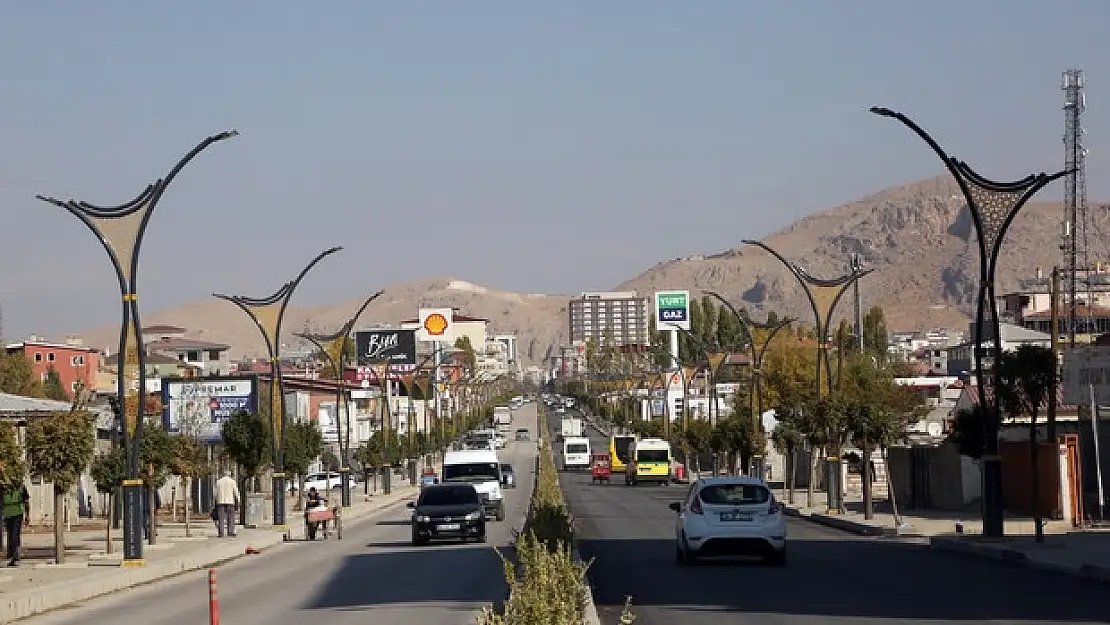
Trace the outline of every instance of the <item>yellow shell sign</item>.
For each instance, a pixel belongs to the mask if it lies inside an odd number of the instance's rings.
[[[433,313],[426,318],[423,325],[424,328],[430,336],[443,336],[447,329],[449,324],[445,316],[439,313]]]

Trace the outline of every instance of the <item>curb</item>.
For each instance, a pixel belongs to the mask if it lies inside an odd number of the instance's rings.
[[[919,536],[912,533],[900,533],[897,528],[877,526],[853,521],[833,515],[814,513],[804,513],[794,507],[784,506],[783,510],[785,515],[806,520],[810,522],[857,535],[872,537],[908,537]]]
[[[1110,565],[1084,564],[1077,566],[1071,566],[1033,559],[1025,552],[1019,549],[1006,547],[998,548],[950,537],[933,537],[930,541],[930,548],[939,551],[1018,565],[1033,570],[1068,575],[1096,582],[1110,584]]]
[[[105,573],[52,584],[0,598],[0,624],[8,623],[139,586],[147,585],[194,571],[221,565],[246,556],[244,542],[224,543],[177,558],[155,561],[142,568],[121,568]],[[262,529],[250,538],[250,546],[261,552],[285,543],[285,533]],[[362,512],[347,518],[354,524],[413,496],[407,495],[377,506],[369,505],[362,508]]]

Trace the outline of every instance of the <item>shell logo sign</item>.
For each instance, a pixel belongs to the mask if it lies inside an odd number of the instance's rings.
[[[453,321],[453,310],[449,308],[438,308],[434,309],[419,309],[419,327],[416,338],[421,341],[428,342],[446,342],[450,341],[451,328]]]
[[[424,322],[423,326],[430,336],[442,336],[445,332],[449,324],[443,315],[437,313],[429,316]]]

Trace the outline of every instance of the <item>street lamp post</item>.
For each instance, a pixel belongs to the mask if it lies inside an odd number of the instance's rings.
[[[120,429],[127,462],[127,476],[122,482],[124,518],[123,547],[123,566],[140,566],[144,564],[142,542],[143,511],[139,453],[145,409],[146,387],[146,357],[137,301],[137,282],[141,244],[149,221],[165,190],[183,168],[202,151],[214,143],[236,136],[238,132],[231,130],[207,137],[178,161],[166,176],[150,184],[132,201],[113,207],[104,207],[77,200],[61,200],[37,194],[37,199],[65,209],[78,218],[99,240],[107,253],[115,271],[122,299],[122,308],[116,381],[117,396],[120,407]]]
[[[340,449],[341,505],[346,508],[351,506],[350,455],[351,422],[345,377],[347,362],[347,350],[351,332],[359,317],[372,302],[385,292],[378,291],[366,299],[347,322],[336,333],[330,334],[296,333],[295,336],[305,339],[312,343],[328,362],[331,367],[336,383],[336,412],[338,441]],[[339,342],[338,357],[333,356],[326,348],[326,344]],[[340,428],[338,420],[344,414],[344,426]],[[346,427],[346,433],[342,430]]]
[[[758,343],[751,322],[743,315],[726,299],[716,292],[706,291],[705,293],[717,300],[728,309],[744,331],[748,338],[749,354],[751,370],[751,389],[749,393],[749,408],[756,428],[762,428],[762,415],[764,411],[762,381],[762,365],[765,356],[776,335],[783,329],[794,323],[796,319],[789,317],[783,318],[776,323],[768,326],[770,331],[762,343]],[[762,453],[753,459],[757,462],[756,474],[761,480],[764,476],[765,470]]]
[[[1069,174],[1067,169],[1050,175],[1043,172],[1030,175],[1018,181],[1004,183],[987,179],[975,171],[966,163],[946,153],[930,135],[904,114],[886,108],[872,107],[870,113],[897,120],[910,129],[933,150],[956,181],[967,204],[977,236],[980,265],[979,287],[976,305],[976,323],[973,334],[975,374],[983,416],[984,440],[982,480],[983,496],[983,535],[1001,538],[1004,534],[1002,495],[1002,471],[998,437],[1001,417],[999,399],[992,389],[987,388],[984,367],[985,343],[989,338],[992,363],[999,362],[1002,352],[994,279],[998,258],[1006,232],[1015,217],[1032,196],[1053,181]],[[992,384],[995,389],[1001,384],[1000,372],[996,366],[992,370]],[[983,326],[989,321],[991,336],[984,336]]]
[[[759,241],[744,240],[743,243],[761,248],[785,265],[803,287],[815,317],[818,345],[816,369],[816,388],[818,401],[822,396],[822,368],[824,368],[828,397],[832,395],[833,383],[828,351],[829,330],[837,304],[850,286],[874,270],[852,265],[850,273],[831,279],[823,279],[812,276],[801,266],[786,259],[771,247]],[[826,458],[827,512],[840,514],[844,511],[841,479],[841,461],[839,449],[830,449]]]
[[[319,254],[291,281],[285,283],[272,295],[259,299],[238,295],[212,294],[217,298],[234,304],[250,317],[262,335],[271,364],[270,389],[271,437],[273,460],[273,529],[285,530],[285,483],[283,450],[285,417],[284,400],[284,388],[281,371],[280,354],[280,340],[283,318],[290,300],[297,287],[309,271],[324,258],[339,251],[343,247],[332,247]]]

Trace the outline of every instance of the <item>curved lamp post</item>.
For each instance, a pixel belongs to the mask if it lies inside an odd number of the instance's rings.
[[[822,398],[822,366],[824,370],[828,396],[832,396],[833,384],[828,351],[829,328],[832,320],[832,315],[841,298],[852,284],[873,271],[854,264],[850,273],[831,279],[817,278],[810,274],[802,267],[796,263],[789,261],[768,245],[758,241],[744,240],[744,244],[756,246],[769,253],[785,265],[803,287],[815,316],[818,341],[818,354],[816,366],[816,390],[818,399]],[[826,461],[827,506],[830,513],[843,513],[843,505],[839,449],[829,451]]]
[[[297,287],[309,271],[324,258],[343,249],[342,247],[332,247],[319,254],[291,281],[284,284],[272,295],[259,299],[238,295],[212,294],[217,298],[234,304],[250,317],[260,332],[266,346],[272,369],[270,378],[270,403],[273,464],[273,529],[285,530],[285,482],[283,449],[285,416],[284,403],[284,388],[281,371],[280,354],[280,340],[283,318],[290,300]]]
[[[762,364],[769,347],[777,334],[783,329],[794,323],[796,319],[789,317],[783,318],[775,324],[769,326],[770,332],[762,343],[758,343],[752,327],[752,322],[743,315],[726,299],[722,295],[711,291],[704,291],[727,308],[743,329],[748,338],[749,354],[751,365],[751,391],[749,395],[749,408],[757,429],[762,427],[762,415],[764,411],[762,381]],[[756,476],[762,479],[764,475],[764,466],[762,453],[757,457]]]
[[[137,301],[137,280],[141,245],[149,220],[167,187],[190,161],[211,144],[239,135],[237,131],[231,130],[207,137],[178,161],[166,176],[151,183],[135,198],[124,204],[112,207],[104,207],[72,199],[65,201],[37,194],[37,199],[65,209],[78,218],[99,240],[107,253],[116,273],[122,299],[122,309],[116,381],[117,395],[119,399],[122,441],[127,459],[127,477],[122,482],[124,517],[124,566],[143,566],[142,533],[143,515],[139,452],[145,408],[146,384],[146,357]]]
[[[351,423],[345,377],[347,362],[347,349],[353,328],[360,316],[370,304],[385,292],[381,290],[367,298],[339,330],[331,334],[295,333],[295,336],[309,341],[322,353],[330,366],[336,382],[336,410],[338,441],[340,449],[341,503],[343,507],[351,507],[350,456]],[[332,343],[340,341],[338,358],[334,357],[326,348],[326,344]],[[338,423],[339,415],[344,415],[346,434]]]
[[[1071,170],[1063,170],[1050,175],[1043,172],[1031,175],[1014,182],[999,182],[988,179],[974,171],[967,163],[947,154],[929,134],[904,114],[886,108],[872,107],[870,113],[900,121],[926,143],[942,161],[959,186],[968,206],[977,236],[980,265],[980,282],[976,306],[976,324],[974,333],[975,375],[984,416],[983,485],[983,535],[993,537],[1004,536],[1004,523],[1002,501],[1002,471],[998,440],[1001,416],[998,398],[987,386],[983,362],[985,354],[984,344],[989,338],[991,362],[997,363],[1001,359],[1000,329],[995,292],[994,278],[998,257],[1006,231],[1021,209],[1031,197],[1051,182],[1069,174]],[[1002,383],[996,366],[993,370],[992,383],[996,387]],[[984,336],[983,327],[989,321],[990,337]],[[986,319],[988,306],[990,318]]]

